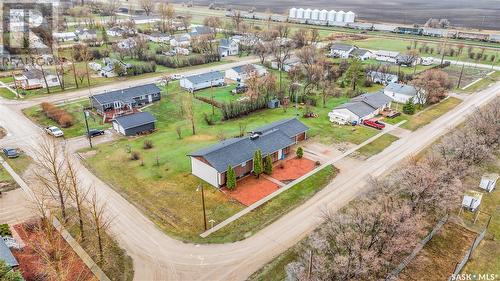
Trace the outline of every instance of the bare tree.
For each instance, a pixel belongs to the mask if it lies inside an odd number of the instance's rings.
[[[196,135],[195,118],[195,113],[193,107],[193,95],[191,94],[186,94],[188,95],[183,95],[182,102],[182,106],[184,117],[191,123],[192,133],[194,135]]]
[[[186,33],[189,32],[189,27],[191,26],[192,16],[191,14],[187,14],[181,17],[181,23],[183,28]]]
[[[253,53],[259,57],[261,65],[262,64],[264,64],[265,60],[269,54],[270,52],[269,47],[267,43],[259,42],[258,42],[253,49]]]
[[[214,35],[216,37],[219,30],[222,26],[222,22],[220,18],[215,16],[209,16],[211,17],[206,17],[203,22],[205,26],[209,27],[211,28]]]
[[[241,23],[243,22],[243,19],[240,12],[239,11],[235,11],[232,16],[232,20],[234,24],[236,31],[239,32],[240,30]]]
[[[105,237],[106,233],[110,226],[112,219],[108,216],[107,211],[107,207],[105,202],[101,202],[97,197],[96,191],[94,190],[90,197],[89,206],[91,218],[92,228],[94,232],[95,236],[97,240],[99,256],[99,264],[103,265],[105,260],[104,259]]]
[[[68,219],[66,210],[68,195],[68,189],[64,157],[64,151],[54,139],[47,137],[43,137],[36,150],[35,157],[34,159],[36,166],[34,173],[36,180],[40,183],[42,187],[46,189],[58,203],[62,218],[66,223]]]
[[[90,189],[84,190],[82,188],[81,183],[78,177],[77,167],[73,162],[70,155],[65,155],[66,160],[67,174],[69,190],[69,196],[72,200],[72,201],[76,206],[78,217],[78,222],[80,232],[80,236],[83,241],[85,240],[85,231],[84,227],[86,208],[87,197]]]
[[[418,91],[422,94],[422,98],[429,104],[433,104],[438,102],[446,97],[447,92],[450,88],[451,84],[447,74],[441,70],[433,69],[419,74],[416,78],[411,81],[411,84],[416,87]]]
[[[168,32],[172,34],[173,34],[174,30],[173,29],[173,22],[175,15],[175,11],[172,5],[163,2],[159,4],[160,24],[160,30],[163,32]]]
[[[139,3],[141,7],[145,12],[148,17],[152,12],[154,7],[154,4],[152,0],[140,0]]]

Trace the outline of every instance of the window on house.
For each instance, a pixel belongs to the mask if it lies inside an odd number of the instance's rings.
[[[241,167],[245,167],[246,166],[246,162],[245,162],[241,164]]]

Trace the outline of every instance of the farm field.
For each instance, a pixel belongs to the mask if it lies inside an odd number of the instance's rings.
[[[200,208],[199,198],[200,194],[196,192],[196,187],[204,182],[190,174],[190,162],[186,154],[214,143],[221,139],[239,135],[241,125],[248,131],[271,122],[296,116],[296,112],[302,114],[302,105],[299,109],[289,108],[286,112],[282,109],[264,109],[234,120],[221,121],[221,111],[217,109],[212,117],[212,106],[197,99],[192,99],[195,116],[196,136],[191,133],[191,125],[182,117],[180,104],[187,93],[179,88],[178,81],[168,84],[168,91],[164,90],[164,97],[161,102],[154,104],[146,109],[157,117],[157,125],[158,131],[151,135],[129,139],[123,138],[111,144],[100,145],[93,151],[83,150],[82,154],[88,164],[100,178],[112,184],[115,189],[136,205],[162,229],[169,234],[182,240],[208,242],[230,239],[242,239],[242,231],[230,228],[235,232],[231,235],[214,233],[212,240],[202,240],[198,235],[203,229],[202,221],[199,213],[191,211]],[[331,98],[325,108],[316,106],[315,111],[320,118],[299,118],[312,129],[308,135],[318,141],[327,143],[342,142],[360,143],[379,132],[374,129],[359,126],[353,131],[352,127],[333,127],[327,117],[327,112],[333,107],[346,101],[348,98]],[[231,199],[213,188],[206,188],[207,220],[213,219],[217,223],[242,209],[243,205]],[[306,195],[296,194],[290,191],[281,195],[294,197],[299,202],[312,195],[323,184],[316,184],[303,189]],[[129,160],[131,151],[139,152],[141,160],[137,161]],[[144,140],[151,140],[154,146],[152,149],[143,149]],[[215,121],[214,125],[208,125],[205,121],[205,115]],[[325,176],[318,176],[316,183],[325,181]],[[262,215],[263,220],[274,220],[266,215]],[[280,207],[280,203],[269,204],[276,211],[276,204]],[[177,133],[178,129],[181,134],[181,139]]]

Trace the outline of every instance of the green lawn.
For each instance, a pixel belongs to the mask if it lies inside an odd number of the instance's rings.
[[[384,134],[372,142],[364,146],[357,150],[357,152],[363,156],[368,157],[375,155],[379,153],[389,146],[395,141],[399,139],[398,137],[388,134]]]
[[[205,89],[198,91],[195,92],[195,95],[201,97],[212,99],[212,96],[215,101],[222,103],[234,102],[236,101],[244,95],[240,94],[233,94],[231,91],[236,88],[237,84],[229,84],[229,85],[221,87],[216,87]]]
[[[0,165],[0,184],[8,184],[2,188],[1,186],[0,188],[0,192],[3,191],[9,190],[16,187],[16,183],[15,182],[8,172]]]
[[[284,192],[268,202],[218,231],[213,233],[207,238],[212,242],[221,243],[242,240],[254,234],[266,226],[272,223],[282,216],[303,203],[324,187],[335,177],[337,170],[332,166],[327,166],[313,175]]]
[[[282,108],[261,110],[235,120],[221,121],[221,112],[217,109],[212,117],[212,105],[193,98],[193,108],[195,113],[196,135],[192,135],[190,123],[181,116],[181,99],[189,93],[179,88],[179,81],[169,83],[168,90],[163,87],[162,101],[154,104],[146,109],[157,117],[157,132],[151,135],[128,139],[122,138],[114,143],[100,145],[95,150],[96,154],[88,157],[87,162],[99,177],[108,182],[125,197],[136,205],[162,229],[170,235],[183,240],[207,242],[228,241],[242,238],[245,232],[229,227],[227,231],[235,231],[230,235],[220,235],[216,233],[208,239],[202,240],[198,235],[203,229],[201,217],[200,194],[196,191],[197,185],[206,183],[190,174],[190,160],[186,155],[191,152],[218,142],[221,137],[228,138],[239,135],[241,124],[248,131],[271,122],[296,116],[297,110],[291,107],[285,112]],[[326,107],[316,107],[314,111],[318,114],[318,118],[299,118],[311,128],[308,135],[323,143],[344,142],[360,143],[378,133],[375,129],[360,127],[353,128],[349,126],[342,127],[334,126],[329,122],[327,114],[334,106],[346,102],[348,98],[330,98]],[[220,222],[245,207],[211,187],[206,189],[207,218]],[[300,194],[284,195],[287,200],[303,200],[314,193],[321,186],[313,183],[313,186],[304,188],[305,195]],[[142,160],[136,161],[130,160],[130,150],[139,152]],[[152,140],[154,148],[147,150],[142,149],[144,140]],[[214,120],[216,124],[209,126],[204,120],[205,114]],[[176,128],[180,128],[182,139],[178,138]],[[265,210],[273,210],[275,204],[270,204]],[[274,220],[275,216],[262,218],[267,221]],[[301,117],[304,109],[300,106],[298,113]],[[291,199],[285,196],[297,197]],[[259,226],[255,225],[251,229]]]
[[[89,101],[85,99],[85,100],[62,105],[60,107],[68,112],[73,116],[74,120],[74,125],[68,128],[61,128],[64,133],[66,138],[70,138],[80,136],[86,134],[86,128],[85,121],[83,113],[83,108],[89,106]],[[23,113],[34,122],[44,127],[51,126],[56,126],[60,127],[56,122],[49,118],[41,111],[41,107],[38,105],[23,110]],[[102,117],[94,113],[88,118],[89,128],[92,129],[105,129],[111,127],[111,125],[103,122]]]
[[[392,124],[397,124],[403,120],[407,120],[407,122],[401,125],[401,128],[407,129],[413,131],[428,124],[442,115],[451,110],[460,104],[462,100],[452,97],[450,97],[437,104],[429,106],[418,112],[413,115],[408,115],[403,113],[399,116],[391,119],[385,117],[384,122]],[[401,106],[400,104],[398,110],[401,110]]]
[[[14,81],[13,77],[11,76],[8,76],[0,78],[0,81],[4,83],[10,83]]]
[[[496,71],[490,75],[486,75],[480,80],[476,83],[470,86],[463,90],[461,89],[457,89],[458,92],[471,93],[477,92],[486,88],[493,83],[500,81],[500,71]],[[463,84],[464,87],[467,84]]]
[[[406,52],[408,46],[412,46],[412,41],[408,40],[403,40],[396,38],[379,38],[373,37],[367,39],[351,41],[345,41],[355,45],[361,48],[365,48],[375,50],[381,50],[401,52]],[[467,48],[466,46],[463,50],[461,55],[457,56],[445,56],[444,59],[477,62],[468,57]],[[430,48],[434,48],[434,54],[426,53],[422,53],[421,56],[428,57],[434,57],[441,58],[441,55],[436,52],[439,49],[440,43],[436,42],[436,43],[427,42],[426,45]],[[482,60],[476,61],[479,63],[487,64],[491,64],[490,57],[492,55],[496,55],[496,50],[486,49],[484,53],[488,59],[484,61]],[[457,50],[456,45],[459,43],[452,43],[448,42],[447,45],[448,47],[452,47]],[[477,47],[473,47],[473,52],[477,53],[482,51]],[[423,46],[424,42],[418,42],[417,46],[417,50]],[[424,37],[426,39],[430,38]]]
[[[4,98],[10,99],[14,99],[17,98],[15,93],[14,93],[6,88],[0,88],[0,96]]]

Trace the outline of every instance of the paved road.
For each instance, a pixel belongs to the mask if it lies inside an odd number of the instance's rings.
[[[20,102],[26,107],[43,102],[59,102],[70,101],[90,96],[92,94],[102,93],[108,91],[141,85],[157,82],[166,74],[160,74],[149,77],[136,79],[123,78],[123,80],[94,87],[90,89],[86,88],[64,92],[27,100],[9,102],[12,104],[16,104]],[[259,62],[259,59],[253,56],[239,58],[238,61],[229,63],[183,71],[176,72],[176,74],[180,74],[185,76],[200,73],[211,71],[221,71],[246,64]]]
[[[462,104],[425,127],[402,138],[394,143],[384,151],[351,170],[341,172],[337,178],[307,202],[246,240],[230,244],[210,245],[197,245],[180,242],[169,237],[162,232],[134,206],[97,178],[83,166],[79,167],[81,180],[85,183],[93,186],[99,191],[99,197],[107,202],[111,215],[115,217],[112,230],[120,243],[133,258],[136,273],[135,280],[243,280],[260,267],[310,233],[320,222],[319,218],[323,210],[328,209],[337,210],[354,198],[367,190],[366,181],[369,176],[378,176],[392,169],[400,160],[421,150],[464,119],[464,115],[473,111],[475,107],[482,105],[500,94],[500,82],[486,90],[466,97]],[[9,101],[0,100],[0,125],[6,128],[11,135],[0,141],[0,146],[6,142],[16,142],[21,148],[30,153],[30,148],[38,141],[40,129],[23,116],[20,110],[23,104],[17,105]],[[67,145],[71,147],[71,141]]]

